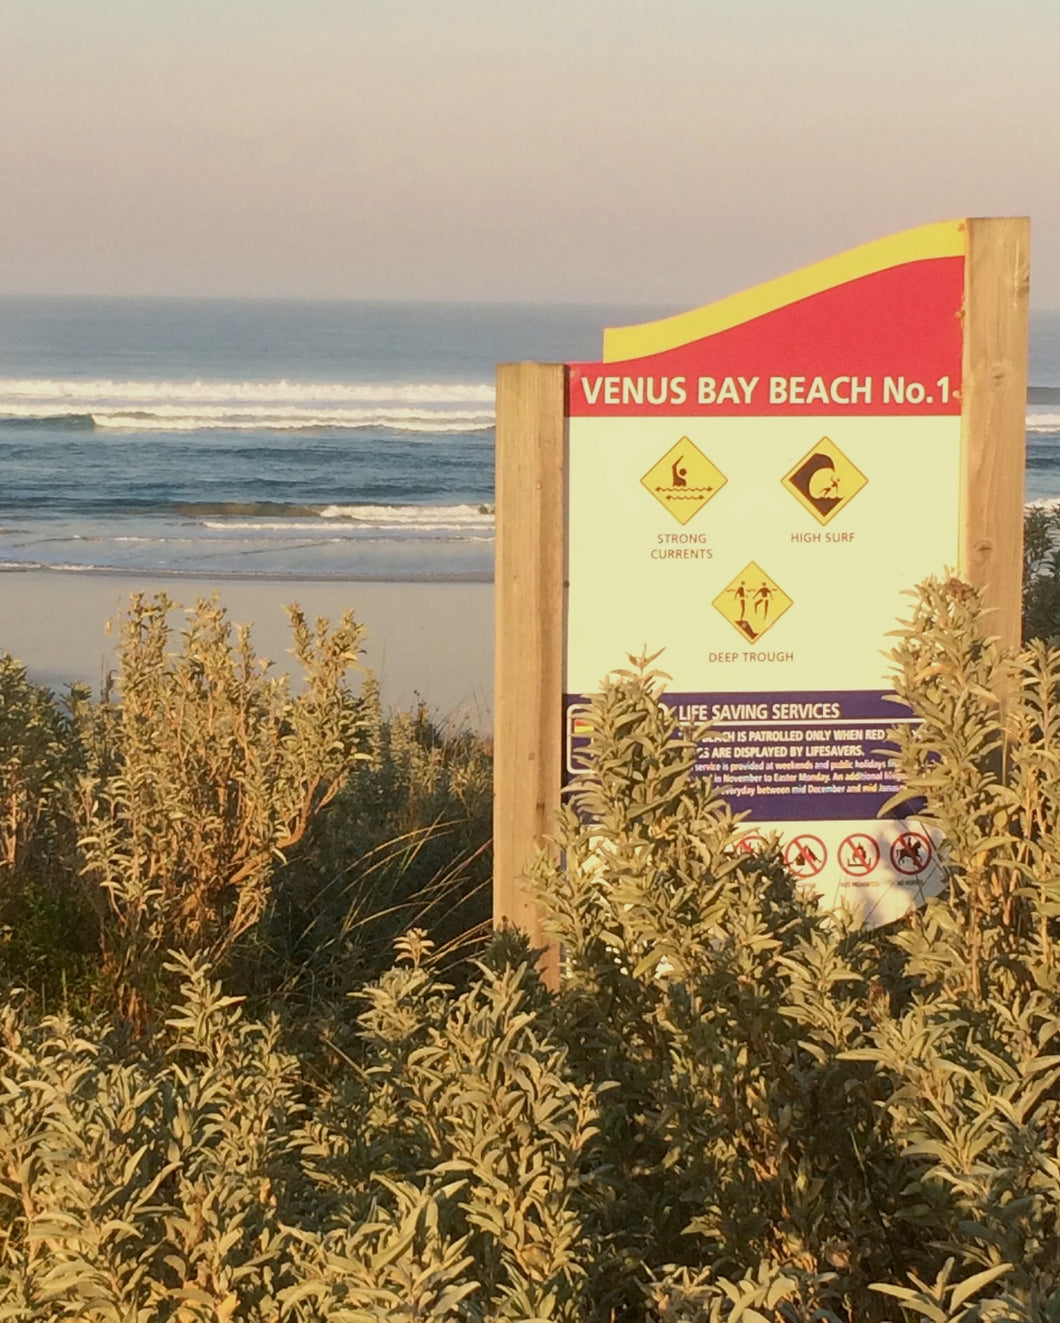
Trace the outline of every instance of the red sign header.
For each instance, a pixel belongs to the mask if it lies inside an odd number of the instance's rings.
[[[904,256],[921,241],[933,254],[866,270],[876,244],[720,304],[662,322],[608,332],[609,360],[570,365],[568,415],[576,416],[951,415],[960,414],[964,274],[963,225],[953,222],[902,235]],[[674,336],[721,323],[721,328],[677,344]],[[863,273],[825,285],[829,276],[860,268]],[[810,292],[786,302],[784,294],[806,289]],[[745,320],[734,320],[743,310],[752,312]]]

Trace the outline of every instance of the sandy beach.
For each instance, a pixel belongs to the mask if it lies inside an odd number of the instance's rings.
[[[113,641],[104,628],[135,591],[164,592],[184,606],[217,592],[234,623],[251,623],[256,650],[282,669],[289,663],[290,635],[284,604],[297,603],[311,619],[321,614],[335,620],[348,608],[367,629],[365,660],[379,678],[385,705],[392,708],[409,707],[422,698],[437,717],[489,731],[492,722],[493,588],[488,583],[357,582],[302,580],[171,578],[92,572],[31,570],[0,573],[0,650],[21,659],[33,680],[57,688],[80,680],[96,687],[115,663]]]

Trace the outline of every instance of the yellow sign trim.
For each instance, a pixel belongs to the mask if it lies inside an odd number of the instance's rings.
[[[726,330],[836,286],[913,261],[966,255],[967,220],[955,219],[914,228],[853,249],[697,309],[652,322],[609,329],[604,331],[603,362],[615,362],[658,354]]]

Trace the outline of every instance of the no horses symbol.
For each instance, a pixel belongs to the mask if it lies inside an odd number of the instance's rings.
[[[918,832],[907,831],[896,838],[892,843],[890,849],[890,860],[896,871],[905,876],[914,876],[924,871],[931,860],[933,851],[930,840],[924,835]]]

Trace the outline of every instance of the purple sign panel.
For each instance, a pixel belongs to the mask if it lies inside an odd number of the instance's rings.
[[[896,728],[914,721],[911,711],[888,694],[872,691],[787,691],[754,693],[665,693],[662,699],[683,726],[711,725],[707,738],[701,742],[695,772],[709,778],[735,811],[747,813],[750,822],[799,822],[873,819],[900,788],[891,760]],[[587,744],[586,696],[570,695],[566,702],[567,740],[567,778],[576,770],[581,752]],[[907,816],[918,807],[906,802],[887,816]]]

